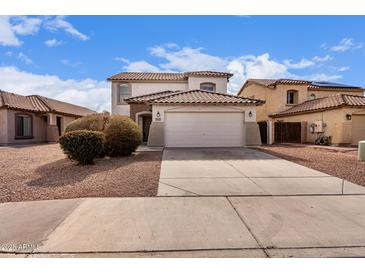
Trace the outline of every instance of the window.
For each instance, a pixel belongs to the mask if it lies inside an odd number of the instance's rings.
[[[124,99],[131,96],[130,91],[130,89],[128,84],[120,84],[118,87],[118,100],[119,104],[123,104],[124,103]]]
[[[33,125],[32,124],[32,116],[27,114],[16,114],[15,117],[15,138],[19,138],[20,139],[25,138],[23,139],[29,138],[33,138],[32,129]]]
[[[200,89],[202,90],[211,91],[216,91],[216,84],[212,83],[201,83],[200,85]]]
[[[312,100],[315,100],[316,98],[316,96],[313,92],[310,96],[311,101]]]
[[[297,104],[298,102],[298,91],[294,90],[291,90],[287,91],[287,103],[288,105]]]

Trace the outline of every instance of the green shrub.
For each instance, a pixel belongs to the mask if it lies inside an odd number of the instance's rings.
[[[129,118],[125,116],[117,115],[112,115],[104,131],[105,137],[105,151],[107,155],[112,157],[125,156],[131,155],[141,143],[141,134],[140,130],[138,126],[134,121]]]
[[[60,137],[59,142],[61,147],[64,152],[71,160],[75,160],[83,165],[90,164],[94,164],[93,160],[99,157],[104,154],[104,146],[105,138],[103,133],[101,132],[85,130],[77,130],[66,133]]]
[[[82,117],[74,121],[67,125],[65,129],[65,133],[77,130],[84,130],[97,131],[102,132],[105,128],[110,119],[110,117],[109,113],[96,113],[98,114],[93,114]]]

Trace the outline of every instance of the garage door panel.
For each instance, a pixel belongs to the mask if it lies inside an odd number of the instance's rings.
[[[165,145],[168,147],[222,147],[229,146],[234,147],[243,145],[243,113],[216,113],[212,112],[206,113],[198,113],[200,112],[188,113],[181,112],[177,113],[166,113],[165,120]]]

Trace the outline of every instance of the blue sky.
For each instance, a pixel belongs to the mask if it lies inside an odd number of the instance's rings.
[[[365,86],[364,70],[365,52],[365,16],[359,16],[172,16],[34,16],[14,17],[0,16],[0,89],[7,90],[26,95],[35,93],[83,105],[98,110],[108,109],[110,105],[110,86],[105,80],[108,76],[123,71],[179,71],[208,69],[229,71],[235,73],[228,91],[235,93],[247,78],[297,78],[332,81],[356,85]]]

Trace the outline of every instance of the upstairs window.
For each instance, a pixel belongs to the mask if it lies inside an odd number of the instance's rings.
[[[216,84],[214,83],[201,83],[200,85],[200,89],[202,90],[211,91],[216,91]]]
[[[15,138],[20,139],[22,139],[33,138],[32,129],[33,125],[32,124],[32,116],[27,114],[16,114],[15,117]]]
[[[131,96],[130,88],[128,84],[119,84],[118,89],[118,100],[119,104],[121,104],[125,103],[124,100],[126,98]]]
[[[287,93],[287,104],[289,105],[293,105],[298,103],[298,91],[294,90],[288,90]]]

